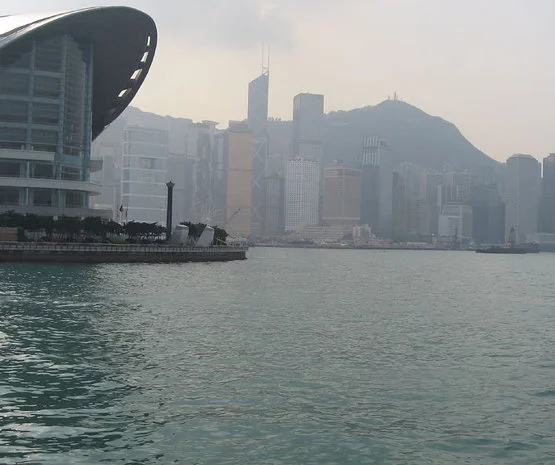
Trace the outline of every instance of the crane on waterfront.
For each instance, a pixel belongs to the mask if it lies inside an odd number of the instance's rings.
[[[226,221],[225,224],[224,228],[227,227],[228,223],[241,211],[241,208],[237,208],[230,216]]]

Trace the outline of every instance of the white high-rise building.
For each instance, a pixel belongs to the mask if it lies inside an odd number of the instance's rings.
[[[285,197],[285,227],[286,231],[295,231],[307,225],[311,225],[318,224],[319,216],[319,199],[320,169],[318,161],[302,158],[295,158],[287,161]]]
[[[443,206],[442,212],[439,216],[438,227],[438,232],[441,240],[449,242],[456,238],[457,241],[468,242],[472,240],[472,233],[473,229],[472,224],[472,208],[470,205],[460,204],[447,204]]]
[[[539,208],[541,189],[541,171],[539,162],[532,155],[516,154],[507,159],[506,181],[505,224],[505,233],[508,241],[512,227],[515,232],[515,239],[517,243],[537,242]]]
[[[299,158],[303,157],[318,161],[320,170],[319,175],[319,203],[318,220],[322,219],[323,205],[323,170],[325,163],[323,149],[324,123],[324,96],[320,94],[301,93],[295,96],[293,102],[293,156]]]
[[[166,166],[168,155],[168,132],[156,129],[144,128],[137,126],[127,126],[124,133],[122,178],[121,183],[121,210],[125,212],[125,217],[121,220],[130,221],[155,222],[165,226],[166,218],[167,194],[166,179]]]

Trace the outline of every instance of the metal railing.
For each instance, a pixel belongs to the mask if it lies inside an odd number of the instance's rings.
[[[239,246],[235,246],[219,245],[207,247],[201,247],[149,244],[127,244],[71,243],[23,242],[0,242],[0,251],[6,251],[67,252],[71,252],[82,253],[86,252],[103,253],[205,253],[219,253],[227,251],[232,252],[246,252],[249,247]]]

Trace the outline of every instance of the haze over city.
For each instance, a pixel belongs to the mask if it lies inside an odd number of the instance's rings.
[[[376,104],[396,92],[407,102],[454,123],[473,144],[488,155],[500,161],[517,152],[530,153],[539,159],[555,149],[551,126],[555,118],[555,58],[551,36],[555,4],[547,0],[528,3],[515,1],[461,2],[434,0],[423,2],[377,1],[305,1],[301,4],[288,0],[273,3],[247,0],[232,3],[219,0],[201,3],[140,0],[119,3],[144,10],[156,20],[159,33],[159,48],[149,76],[134,102],[142,110],[199,120],[216,120],[223,129],[229,121],[246,117],[247,83],[259,72],[261,64],[261,43],[269,44],[271,52],[270,116],[292,119],[291,98],[299,92],[312,92],[325,94],[325,111],[344,110]],[[0,6],[0,15],[51,10],[56,11],[98,5],[112,5],[111,1],[45,0],[26,0],[19,2],[3,2]]]

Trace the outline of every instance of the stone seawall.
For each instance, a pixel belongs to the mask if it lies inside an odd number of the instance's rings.
[[[200,262],[246,260],[247,247],[220,246],[208,247],[188,247],[167,245],[99,244],[49,243],[10,243],[0,243],[0,262],[63,262],[86,263],[169,263]]]

